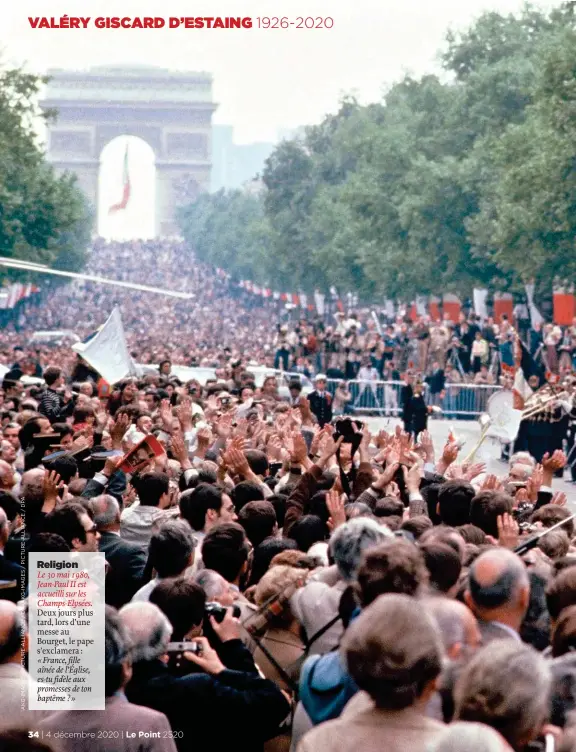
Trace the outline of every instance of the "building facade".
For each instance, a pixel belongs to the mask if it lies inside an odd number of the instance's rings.
[[[57,118],[48,125],[47,159],[59,174],[66,171],[75,173],[80,186],[93,208],[98,206],[100,156],[104,146],[118,136],[136,136],[145,141],[154,151],[156,172],[156,203],[155,234],[162,237],[175,234],[175,210],[181,204],[194,199],[199,193],[210,190],[212,143],[212,116],[217,106],[212,99],[212,77],[207,73],[176,72],[159,68],[140,66],[102,66],[83,71],[48,70],[50,79],[41,106],[44,111],[56,111]]]

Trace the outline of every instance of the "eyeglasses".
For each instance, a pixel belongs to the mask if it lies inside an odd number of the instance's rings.
[[[85,530],[86,534],[92,533],[90,534],[95,534],[98,532],[98,528],[96,524],[95,524],[90,528]]]

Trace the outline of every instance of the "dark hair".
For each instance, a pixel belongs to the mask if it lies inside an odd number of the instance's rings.
[[[260,485],[252,481],[241,481],[231,490],[230,495],[237,513],[239,513],[245,505],[251,502],[264,500],[264,493]]]
[[[528,608],[519,631],[522,641],[533,646],[536,650],[543,651],[548,647],[550,634],[550,619],[546,603],[546,590],[548,579],[532,568],[528,573],[530,584],[530,594]]]
[[[167,520],[152,535],[149,548],[149,565],[155,569],[160,578],[175,577],[181,574],[190,565],[195,543],[192,533],[188,524],[181,520]]]
[[[470,521],[470,510],[471,504],[476,492],[470,483],[460,480],[449,480],[442,484],[439,489],[438,494],[439,514],[441,519],[444,524],[452,526],[464,525]]]
[[[298,545],[293,539],[285,538],[269,537],[261,542],[256,548],[255,546],[252,570],[249,585],[257,584],[269,568],[274,557],[283,552],[289,550],[298,551]]]
[[[557,575],[561,571],[570,567],[576,565],[576,556],[572,555],[568,555],[553,561],[554,570],[554,574]]]
[[[54,533],[61,536],[71,548],[73,539],[79,539],[82,543],[86,543],[87,538],[86,531],[82,524],[80,519],[81,515],[87,514],[92,520],[93,516],[90,510],[78,503],[70,502],[56,508],[46,516],[44,528],[46,532]]]
[[[369,549],[363,554],[357,577],[357,595],[361,606],[365,608],[380,596],[387,593],[401,593],[412,596],[416,595],[421,587],[427,583],[428,577],[422,553],[415,545],[401,538],[393,538]]]
[[[7,491],[0,491],[0,509],[3,509],[9,522],[13,522],[17,516],[21,513],[21,505],[15,495]]]
[[[399,530],[403,522],[402,516],[396,515],[388,516],[383,519],[383,523],[391,532],[395,532]]]
[[[144,506],[158,507],[161,497],[169,491],[169,478],[166,473],[158,471],[153,471],[133,478],[132,484],[136,489],[141,507]]]
[[[385,498],[377,500],[374,509],[374,515],[379,518],[393,516],[402,516],[404,511],[404,505],[400,500],[390,497],[385,497]]]
[[[78,405],[74,408],[73,415],[73,422],[76,424],[85,423],[87,418],[95,417],[95,413],[94,409],[90,406],[86,405]]]
[[[286,511],[286,504],[287,498],[284,494],[278,493],[271,496],[267,497],[266,501],[272,504],[274,508],[279,529],[283,529],[285,517]]]
[[[433,527],[432,521],[430,519],[427,515],[418,515],[404,521],[399,529],[405,530],[413,535],[415,540],[418,540],[425,532]]]
[[[53,423],[52,426],[52,430],[60,435],[60,439],[64,438],[70,435],[74,435],[75,431],[68,423]]]
[[[444,543],[436,542],[431,542],[422,546],[421,549],[424,556],[425,563],[430,575],[430,584],[433,588],[442,593],[448,593],[458,582],[461,573],[462,565],[460,557],[453,548]]]
[[[216,525],[206,534],[202,547],[202,557],[205,568],[214,570],[220,574],[229,582],[234,582],[238,577],[249,556],[249,545],[243,528],[238,523],[230,522]]]
[[[307,553],[311,546],[318,542],[326,541],[329,535],[329,531],[326,523],[321,520],[318,516],[312,515],[304,515],[293,524],[289,530],[290,536],[297,544],[300,551]]]
[[[569,567],[559,572],[552,580],[549,584],[546,590],[546,601],[549,614],[554,621],[559,617],[561,611],[569,606],[576,605],[576,567]]]
[[[266,454],[259,450],[251,449],[245,451],[245,455],[251,470],[256,475],[265,476],[270,468]]]
[[[479,546],[484,544],[486,541],[486,533],[475,525],[468,523],[469,524],[462,525],[457,528],[457,532],[461,535],[465,542]]]
[[[552,654],[555,658],[563,655],[567,653],[574,653],[576,650],[576,605],[572,605],[562,610],[558,618],[552,638]]]
[[[551,527],[570,516],[571,512],[566,508],[553,504],[546,504],[533,513],[530,519],[531,522],[541,522],[544,527]],[[570,521],[564,525],[560,529],[564,530],[571,539],[574,534],[574,522]]]
[[[68,552],[72,549],[61,535],[55,533],[45,532],[39,532],[30,539],[30,542],[27,548],[28,552],[46,553],[51,552]]]
[[[61,377],[62,373],[62,369],[56,366],[50,366],[45,369],[43,376],[44,380],[49,388]]]
[[[272,535],[277,523],[275,511],[273,505],[267,501],[251,501],[242,507],[239,514],[239,521],[245,531],[248,538],[254,547],[258,546],[261,542]]]
[[[189,578],[185,577],[163,579],[151,592],[149,601],[159,607],[169,620],[173,628],[172,641],[182,640],[192,628],[201,624],[203,620],[206,601],[206,594],[202,588]]]
[[[326,504],[327,492],[326,490],[322,490],[316,492],[309,501],[308,508],[308,514],[314,515],[320,518],[325,523],[327,523],[330,517],[330,512]]]
[[[63,455],[42,463],[48,472],[55,472],[59,475],[62,482],[67,484],[78,474],[78,464],[75,458],[69,455]]]
[[[506,513],[511,514],[513,510],[513,501],[512,497],[505,493],[498,491],[482,491],[473,498],[470,510],[470,517],[469,521],[481,529],[487,534],[497,539],[498,538],[497,517]]]
[[[200,531],[204,529],[206,522],[206,513],[211,509],[219,513],[222,507],[223,491],[217,487],[204,483],[200,483],[196,488],[190,489],[183,492],[180,497],[179,502],[180,513],[183,519],[187,521],[193,530]]]

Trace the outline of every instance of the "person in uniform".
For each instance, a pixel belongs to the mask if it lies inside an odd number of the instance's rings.
[[[428,416],[432,409],[426,405],[424,394],[424,386],[420,378],[415,380],[412,374],[409,371],[406,375],[406,383],[402,389],[402,417],[404,424],[404,430],[416,438],[423,431],[427,429]]]
[[[330,393],[326,391],[327,380],[325,374],[318,374],[314,380],[315,388],[308,396],[311,411],[316,417],[321,428],[332,421],[332,397]]]
[[[546,453],[552,455],[554,451],[563,449],[563,443],[568,433],[573,400],[567,398],[565,389],[554,383],[547,383],[527,400],[524,409],[524,414],[514,447],[514,452],[527,451],[539,464]],[[538,377],[531,377],[529,384],[534,387],[531,381]]]

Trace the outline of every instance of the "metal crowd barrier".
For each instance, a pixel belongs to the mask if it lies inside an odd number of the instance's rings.
[[[345,404],[343,414],[370,414],[388,417],[400,417],[402,410],[401,392],[405,382],[393,381],[369,381],[351,380],[347,382],[347,388],[351,395],[351,400]],[[491,395],[500,390],[501,386],[462,383],[446,385],[443,393],[435,394],[425,385],[425,399],[427,404],[439,407],[441,411],[440,415],[452,419],[473,419],[486,412],[487,404]],[[333,396],[341,380],[327,380],[327,388]]]

